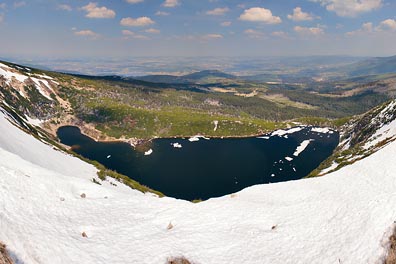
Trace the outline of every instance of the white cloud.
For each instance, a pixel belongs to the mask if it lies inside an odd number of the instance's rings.
[[[357,30],[345,33],[348,36],[363,35],[378,32],[395,32],[396,30],[396,20],[392,19],[387,19],[383,21],[382,21],[376,28],[372,22],[369,22],[362,24],[361,28]]]
[[[164,7],[175,7],[180,4],[179,1],[180,0],[165,0],[165,2],[163,4]]]
[[[374,31],[374,27],[372,22],[368,22],[361,25],[363,26],[359,29],[354,31],[348,32],[346,34],[347,36],[351,36],[365,34],[370,33]]]
[[[25,6],[26,6],[26,2],[24,1],[16,1],[18,2],[14,2],[13,7],[15,8],[19,8]]]
[[[316,36],[324,34],[324,32],[323,28],[319,27],[307,27],[295,26],[293,30],[299,34],[304,35],[314,35]]]
[[[295,21],[310,21],[314,20],[315,17],[313,15],[302,11],[301,7],[297,7],[293,9],[293,14],[291,14],[287,15],[288,19]]]
[[[373,30],[373,23],[369,22],[368,23],[364,23],[362,26],[362,30],[366,32],[372,32]]]
[[[360,14],[372,11],[381,7],[383,3],[383,0],[310,0],[314,2],[318,2],[324,6],[329,11],[335,12],[338,16],[347,17],[354,17]]]
[[[271,10],[263,8],[258,7],[254,7],[254,8],[247,9],[240,15],[239,19],[245,21],[258,22],[262,22],[268,24],[278,24],[282,22],[281,18],[277,16],[273,16]]]
[[[72,11],[72,7],[70,5],[64,4],[59,4],[57,9],[67,11]]]
[[[155,34],[159,34],[160,32],[160,30],[152,28],[148,29],[145,30],[146,33]]]
[[[211,40],[216,40],[223,39],[224,37],[223,35],[219,34],[208,34],[204,35],[188,35],[178,36],[174,36],[175,39],[178,39],[188,41],[198,41],[206,43],[207,42]]]
[[[148,37],[143,35],[137,34],[136,33],[129,30],[122,30],[122,34],[124,35],[125,39],[131,39],[129,38],[138,39],[148,39]]]
[[[225,21],[220,24],[220,25],[224,27],[226,27],[231,26],[232,22],[230,21]]]
[[[219,34],[207,34],[203,36],[202,37],[203,40],[218,39],[222,39],[223,37],[223,35]]]
[[[218,15],[216,16],[221,15],[223,15],[231,10],[227,7],[223,7],[225,8],[216,8],[212,10],[207,11],[206,14],[209,15],[216,15],[214,16]]]
[[[0,14],[0,25],[4,20],[4,14]]]
[[[122,30],[122,34],[126,36],[134,36],[135,34],[135,33],[129,30]]]
[[[251,38],[260,38],[264,37],[265,34],[263,32],[252,29],[248,29],[243,32]]]
[[[378,31],[396,31],[396,20],[392,19],[387,19],[383,21],[382,21],[376,29]]]
[[[145,0],[126,0],[127,4],[128,3],[134,4],[143,2]]]
[[[123,26],[136,27],[146,26],[151,25],[155,23],[151,18],[147,17],[141,17],[134,19],[136,18],[126,17],[128,18],[123,18],[120,22],[120,24]]]
[[[170,15],[170,13],[162,11],[157,11],[155,15],[160,16],[166,16]]]
[[[90,37],[94,39],[98,38],[100,35],[91,30],[83,30],[79,31],[75,31],[74,34],[78,36],[81,36]]]
[[[272,32],[271,35],[276,37],[283,38],[289,38],[288,34],[286,32],[280,31],[275,31],[277,32]]]
[[[103,7],[98,7],[97,3],[91,2],[87,5],[82,7],[81,9],[87,12],[86,17],[91,18],[114,18],[116,14],[113,10],[106,8],[108,7],[101,6]]]

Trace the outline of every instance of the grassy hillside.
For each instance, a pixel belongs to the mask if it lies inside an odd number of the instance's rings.
[[[392,82],[387,83],[369,82],[372,84],[343,81],[342,86],[338,83],[325,83],[269,84],[246,81],[217,71],[205,71],[188,75],[189,80],[198,80],[202,83],[167,84],[163,83],[155,83],[116,76],[99,77],[95,76],[71,75],[31,69],[21,71],[17,65],[7,64],[14,70],[26,75],[33,73],[46,75],[55,79],[52,85],[53,101],[41,95],[35,87],[26,83],[20,84],[28,94],[24,97],[11,86],[4,82],[0,83],[0,93],[7,103],[14,107],[23,115],[46,120],[45,128],[53,134],[57,127],[68,124],[77,125],[85,131],[92,132],[96,138],[106,139],[117,138],[136,138],[147,139],[155,137],[186,137],[198,134],[215,137],[231,137],[255,135],[292,125],[294,121],[310,124],[337,126],[345,117],[362,113],[392,97],[392,93],[387,93],[393,86]]]

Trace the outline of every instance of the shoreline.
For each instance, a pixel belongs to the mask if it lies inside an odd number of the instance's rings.
[[[157,139],[182,139],[187,140],[192,138],[207,139],[207,140],[214,139],[242,139],[255,138],[265,136],[271,137],[274,132],[282,130],[285,131],[298,127],[309,127],[316,128],[314,127],[324,128],[328,128],[332,131],[339,131],[335,129],[330,127],[323,127],[311,125],[299,125],[294,127],[286,128],[279,128],[275,130],[271,130],[264,132],[255,134],[243,135],[239,136],[235,135],[231,136],[209,136],[198,134],[194,135],[182,136],[162,137],[140,138],[116,138],[105,135],[102,132],[99,137],[93,137],[90,133],[86,133],[87,130],[80,126],[76,124],[70,124],[68,125],[62,125],[56,128],[55,132],[55,136],[59,139],[56,134],[57,130],[62,127],[67,126],[73,126],[79,128],[81,134],[86,136],[98,142],[109,143],[118,143],[122,142],[130,145],[135,149],[146,145]],[[103,136],[105,137],[103,139],[99,138]],[[101,131],[97,131],[97,133]]]

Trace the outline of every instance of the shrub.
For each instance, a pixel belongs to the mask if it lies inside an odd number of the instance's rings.
[[[167,259],[166,264],[193,264],[193,263],[189,261],[189,260],[182,256],[180,257],[174,257],[168,258],[168,261]]]

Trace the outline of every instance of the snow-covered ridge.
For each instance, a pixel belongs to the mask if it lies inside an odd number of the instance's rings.
[[[0,238],[20,263],[38,264],[57,263],[112,263],[116,264],[133,263],[164,263],[170,257],[184,256],[193,263],[217,264],[308,263],[351,263],[381,263],[387,249],[386,243],[396,216],[396,179],[394,173],[396,166],[396,143],[392,142],[379,151],[364,159],[324,177],[266,185],[253,186],[235,194],[195,204],[169,198],[158,198],[135,191],[112,179],[95,184],[91,180],[96,177],[96,169],[80,160],[52,149],[11,124],[0,113]]]
[[[377,144],[386,140],[394,140],[396,137],[396,99],[390,103],[372,120],[371,125],[378,127],[375,132],[370,137],[367,141],[364,146],[365,149],[369,149],[376,146]]]
[[[5,84],[9,85],[19,93],[22,97],[28,98],[28,96],[24,88],[24,87],[29,81],[33,83],[35,87],[39,92],[40,94],[49,100],[53,100],[50,94],[55,94],[54,90],[51,86],[59,84],[52,77],[42,74],[33,74],[29,72],[21,71],[21,69],[16,69],[2,63],[0,63],[0,79],[2,76],[5,80]]]
[[[353,146],[357,144],[364,144],[364,148],[367,149],[375,146],[382,141],[388,139],[394,139],[396,134],[396,130],[394,129],[396,117],[396,100],[393,100],[388,103],[378,107],[376,109],[372,110],[367,113],[357,121],[347,125],[345,129],[345,134],[349,136],[344,143]]]
[[[369,111],[363,115],[352,120],[341,128],[341,141],[332,158],[334,159],[331,164],[329,162],[327,168],[322,168],[322,170],[319,174],[321,175],[340,168],[346,163],[352,163],[365,157],[366,156],[370,155],[396,139],[396,100],[392,100]]]

